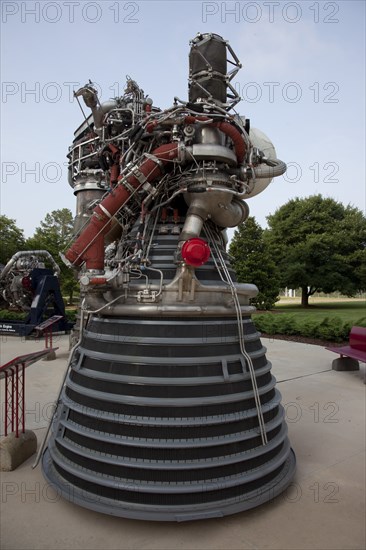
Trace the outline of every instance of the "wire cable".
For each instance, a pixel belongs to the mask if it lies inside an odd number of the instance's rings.
[[[225,261],[217,244],[211,228],[206,223],[204,229],[209,240],[212,249],[214,249],[217,259],[213,253],[212,257],[221,279],[230,289],[233,297],[237,319],[240,349],[241,353],[245,359],[248,366],[251,378],[255,403],[256,404],[257,414],[262,443],[265,446],[268,442],[265,425],[256,378],[254,366],[251,358],[245,348],[245,343],[241,307],[236,288],[233,282]]]

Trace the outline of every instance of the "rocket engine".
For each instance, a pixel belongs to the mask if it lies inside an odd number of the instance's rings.
[[[217,34],[199,34],[190,42],[188,102],[175,97],[172,108],[158,109],[135,81],[128,78],[124,95],[101,104],[91,82],[76,92],[91,110],[91,114],[78,129],[69,152],[69,182],[76,196],[75,238],[63,259],[79,272],[82,295],[80,337],[71,353],[69,370],[53,421],[52,433],[42,460],[44,476],[65,498],[80,505],[108,514],[139,519],[178,521],[222,516],[245,510],[269,501],[288,486],[295,471],[295,457],[288,440],[284,411],[266,353],[251,318],[250,298],[258,292],[254,285],[237,283],[226,250],[226,229],[243,223],[250,212],[245,200],[262,191],[274,177],[285,173],[286,165],[277,158],[272,142],[261,132],[250,128],[249,119],[230,112],[240,100],[231,82],[241,66],[230,45]]]
[[[26,312],[30,312],[34,296],[34,290],[32,284],[32,274],[35,269],[45,269],[45,262],[52,267],[53,273],[57,278],[60,274],[60,269],[54,259],[48,251],[44,250],[35,250],[31,251],[20,251],[14,254],[0,272],[0,293],[3,300],[8,306]]]

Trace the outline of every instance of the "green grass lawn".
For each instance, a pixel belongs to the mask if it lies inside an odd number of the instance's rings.
[[[339,317],[344,321],[355,322],[361,318],[366,316],[366,301],[351,301],[339,302],[330,302],[318,303],[311,305],[307,308],[303,308],[297,304],[292,304],[280,303],[276,305],[273,311],[280,313],[295,314],[303,319],[315,319],[320,321],[326,317]]]
[[[271,335],[277,334],[282,335],[299,336],[323,340],[341,342],[347,340],[350,331],[353,325],[366,326],[366,301],[349,300],[351,301],[319,302],[315,303],[307,308],[302,308],[300,305],[292,303],[279,303],[271,312],[259,312],[254,314],[253,319],[257,328],[262,332]]]

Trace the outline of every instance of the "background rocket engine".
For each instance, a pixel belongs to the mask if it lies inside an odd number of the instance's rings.
[[[69,370],[53,421],[52,433],[42,463],[45,477],[68,500],[103,513],[140,519],[179,521],[222,516],[245,510],[270,500],[286,488],[294,475],[295,459],[288,440],[284,412],[260,336],[251,320],[250,298],[258,292],[254,285],[237,283],[226,251],[226,228],[242,224],[250,212],[244,200],[262,191],[274,177],[283,174],[287,166],[277,158],[271,141],[259,131],[250,129],[249,120],[229,112],[240,100],[230,82],[241,66],[229,44],[216,34],[200,34],[191,41],[188,103],[174,97],[174,106],[161,111],[129,77],[124,95],[101,104],[91,83],[77,91],[92,113],[78,129],[69,152],[69,180],[77,199],[75,238],[63,259],[78,270],[82,295],[79,338],[71,352]]]

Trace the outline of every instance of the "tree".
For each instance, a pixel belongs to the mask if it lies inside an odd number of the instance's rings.
[[[11,219],[4,215],[0,215],[0,237],[1,241],[0,254],[0,264],[6,264],[15,253],[19,251],[24,249],[25,241],[23,230],[17,227],[15,219]]]
[[[302,289],[302,306],[307,307],[309,303],[309,296],[318,291],[328,292],[339,291],[348,296],[354,296],[356,292],[366,289],[365,264],[366,256],[366,220],[362,212],[356,208],[344,205],[330,198],[324,198],[319,194],[302,199],[298,198],[292,199],[273,214],[267,217],[269,228],[265,233],[265,240],[271,248],[280,269],[282,286]]]
[[[277,268],[267,244],[262,237],[264,231],[256,221],[254,217],[250,217],[236,229],[231,243],[229,248],[229,252],[233,259],[233,266],[236,272],[239,282],[252,283],[258,287],[259,291],[257,297],[251,300],[254,305],[261,309],[271,309],[277,300],[279,293],[279,276]]]
[[[59,253],[64,252],[71,240],[73,233],[73,217],[71,212],[68,208],[63,208],[47,214],[44,220],[40,222],[40,226],[36,228],[34,235],[26,241],[27,249],[43,249],[48,251],[54,258],[60,267],[61,271],[60,280],[62,292],[68,294],[69,302],[72,303],[73,293],[77,288],[77,282],[75,279],[73,271],[64,264],[61,259]]]

